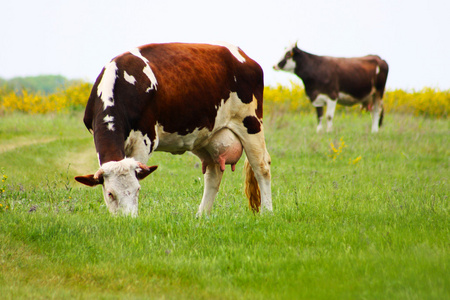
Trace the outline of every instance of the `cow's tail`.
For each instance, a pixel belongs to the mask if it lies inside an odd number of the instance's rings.
[[[379,121],[379,127],[381,127],[383,122],[384,114],[384,108],[382,105],[381,109]]]
[[[246,157],[244,165],[245,181],[245,185],[244,187],[245,193],[249,200],[249,205],[250,209],[254,212],[259,212],[259,211],[261,204],[261,196],[259,186],[252,168],[247,158]]]

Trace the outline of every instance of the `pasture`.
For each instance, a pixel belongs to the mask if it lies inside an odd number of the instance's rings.
[[[81,112],[47,115],[29,115],[16,112],[2,115],[0,125],[0,166],[3,177],[0,187],[0,295],[6,299],[29,298],[49,299],[54,298],[263,299],[448,299],[450,295],[449,252],[450,248],[449,187],[450,128],[448,120],[388,113],[378,135],[370,134],[370,115],[343,111],[336,114],[333,133],[315,134],[316,116],[268,107],[264,118],[267,146],[272,159],[273,214],[255,215],[250,211],[243,190],[242,157],[233,174],[228,166],[210,217],[194,218],[204,189],[199,159],[192,155],[177,156],[156,152],[147,164],[160,167],[142,182],[138,218],[112,217],[103,202],[101,188],[89,188],[75,182],[73,176],[96,172],[98,165],[92,137],[84,127]]]

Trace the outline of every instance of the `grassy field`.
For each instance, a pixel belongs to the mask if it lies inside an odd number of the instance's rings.
[[[158,170],[142,182],[138,218],[111,217],[102,201],[101,188],[88,188],[76,183],[72,176],[95,172],[98,167],[92,137],[84,127],[81,113],[58,115],[27,115],[15,113],[0,116],[0,167],[4,175],[0,187],[0,299],[26,298],[49,299],[73,298],[218,299],[450,299],[450,246],[449,189],[450,125],[447,119],[434,119],[395,114],[386,115],[385,124],[377,135],[370,134],[370,114],[337,114],[333,133],[315,134],[315,115],[284,112],[268,107],[264,122],[268,149],[272,157],[273,214],[252,215],[243,192],[242,158],[233,174],[227,167],[212,215],[207,218],[196,219],[195,214],[202,196],[203,180],[197,157],[189,154],[178,156],[156,152],[148,163],[160,165]]]

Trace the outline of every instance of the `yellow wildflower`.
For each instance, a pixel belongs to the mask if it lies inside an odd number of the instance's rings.
[[[349,164],[357,164],[362,158],[363,157],[359,156],[358,157],[352,160],[353,159],[349,159]]]

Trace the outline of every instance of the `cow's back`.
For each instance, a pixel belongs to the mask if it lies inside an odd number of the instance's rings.
[[[131,53],[126,53],[116,59],[119,69],[129,70],[129,75],[141,77],[140,82],[147,82],[143,88],[137,88],[137,92],[141,92],[139,99],[145,99],[136,111],[142,116],[157,116],[157,122],[162,125],[167,132],[188,133],[200,127],[213,128],[217,109],[222,101],[226,101],[229,97],[230,92],[237,92],[240,99],[245,103],[251,103],[253,95],[262,103],[263,75],[261,67],[236,47],[234,55],[228,48],[205,44],[192,44],[173,43],[169,44],[151,44],[139,48],[141,55],[148,60],[148,64],[153,72],[157,81],[157,88],[145,97],[145,92],[148,82],[142,73],[143,63]],[[123,100],[119,99],[116,101],[131,101],[125,96]],[[262,105],[258,105],[261,107],[260,117],[262,117]],[[125,94],[130,97],[130,90]],[[141,120],[142,125],[148,120]],[[130,63],[133,59],[137,62]]]
[[[379,56],[373,55],[369,55],[362,57],[347,58],[335,57],[326,57],[329,61],[328,66],[332,65],[331,70],[334,70],[332,78],[337,80],[335,88],[337,90],[351,95],[357,98],[363,98],[371,93],[374,83],[376,88],[380,88],[384,89],[384,85],[387,77],[387,71],[383,81],[379,76],[381,65],[386,64]],[[375,84],[379,82],[379,87]]]

